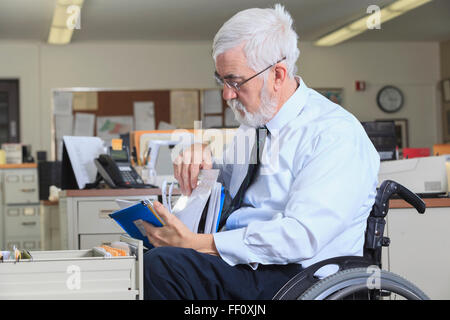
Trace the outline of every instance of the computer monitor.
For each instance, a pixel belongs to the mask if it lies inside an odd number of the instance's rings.
[[[158,175],[172,175],[174,174],[173,170],[173,166],[172,155],[173,146],[165,145],[161,146],[160,146],[157,158],[156,160],[156,164],[155,168]]]
[[[106,153],[103,140],[97,137],[63,136],[63,153],[61,169],[61,186],[63,190],[72,189],[84,189],[86,185],[92,183],[96,180],[97,170],[94,161],[101,154]]]
[[[64,142],[63,143],[62,159],[61,164],[61,189],[64,190],[68,190],[79,189],[74,172],[67,150],[67,149]]]
[[[397,159],[396,149],[397,147],[397,140],[394,121],[372,121],[368,122],[361,122],[367,134],[380,156],[381,161],[389,160],[393,160]]]

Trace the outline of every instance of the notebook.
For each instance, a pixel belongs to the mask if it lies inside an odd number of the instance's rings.
[[[199,183],[190,196],[181,196],[176,203],[172,211],[193,233],[213,233],[218,232],[219,223],[223,206],[225,195],[222,185],[216,181],[218,176],[218,170],[213,169],[211,170],[201,170],[199,177]],[[144,245],[149,249],[153,247],[149,242],[142,224],[141,220],[148,222],[157,227],[162,227],[164,223],[163,219],[158,215],[150,200],[144,199],[138,202],[118,199],[116,201],[121,209],[108,215],[117,222],[125,232],[126,232],[132,237],[143,241]]]

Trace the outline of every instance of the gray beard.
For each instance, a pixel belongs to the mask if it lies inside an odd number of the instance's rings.
[[[268,94],[264,84],[261,94],[260,98],[261,102],[259,107],[254,113],[250,113],[241,102],[236,99],[227,100],[227,104],[232,110],[235,116],[235,118],[239,123],[255,128],[261,127],[267,123],[274,115],[276,111],[277,103],[275,98],[271,99]],[[241,111],[245,114],[243,115],[238,111]]]

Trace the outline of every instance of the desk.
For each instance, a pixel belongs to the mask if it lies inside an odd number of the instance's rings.
[[[450,225],[450,199],[444,198],[424,199],[427,209],[424,215],[420,214],[403,200],[391,200],[385,233],[391,240],[391,245],[383,251],[383,268],[404,277],[415,284],[433,299],[450,299],[450,254],[447,250],[450,246],[450,239],[448,232]],[[160,189],[106,189],[104,190],[67,190],[62,192],[60,196],[59,210],[61,234],[61,249],[89,249],[100,244],[118,240],[123,230],[107,215],[118,208],[115,202],[117,198],[129,200],[139,200],[146,196],[155,200],[161,193]],[[175,190],[173,194],[179,194],[179,190]]]
[[[65,190],[60,193],[59,208],[60,244],[60,249],[66,250],[87,249],[103,244],[107,244],[118,240],[124,232],[116,222],[109,217],[109,214],[119,209],[115,201],[117,199],[136,201],[146,198],[156,201],[161,194],[161,189],[93,189],[91,190]],[[174,190],[173,195],[181,194],[179,190]],[[173,197],[172,202],[176,201],[177,197]]]
[[[389,212],[387,216],[387,235],[391,240],[391,244],[388,249],[384,250],[388,255],[388,264],[384,268],[402,276],[418,286],[432,299],[450,299],[450,251],[450,239],[448,235],[450,227],[450,198],[437,198],[433,199],[423,199],[427,206],[425,213],[421,215],[403,200],[391,200]]]

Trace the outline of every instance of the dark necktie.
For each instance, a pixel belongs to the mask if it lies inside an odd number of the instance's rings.
[[[252,151],[250,156],[250,160],[247,173],[238,191],[228,207],[224,209],[221,215],[219,226],[219,230],[222,228],[231,213],[240,208],[246,191],[255,178],[257,170],[260,164],[261,155],[263,149],[266,136],[268,131],[266,127],[254,129],[256,130],[256,136],[255,143],[253,146]],[[231,197],[228,191],[226,191],[226,196],[231,198]]]

